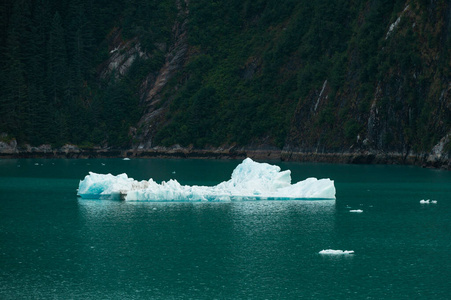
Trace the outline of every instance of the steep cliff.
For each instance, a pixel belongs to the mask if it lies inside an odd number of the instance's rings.
[[[366,46],[361,44],[361,38],[375,33],[366,29],[370,26],[374,28],[374,16],[369,5],[375,1],[368,3],[358,14],[359,27],[351,38],[344,58],[341,84],[335,88],[331,86],[330,79],[335,74],[329,73],[322,86],[320,85],[299,101],[291,126],[291,134],[288,142],[290,149],[305,151],[349,151],[392,152],[407,156],[412,153],[426,154],[436,145],[443,144],[451,129],[451,119],[450,20],[450,3],[445,1],[432,1],[428,5],[415,1],[405,1],[402,11],[392,11],[388,14],[378,16],[377,21],[386,26],[377,25],[379,34]],[[450,145],[441,147],[443,154],[449,158]]]

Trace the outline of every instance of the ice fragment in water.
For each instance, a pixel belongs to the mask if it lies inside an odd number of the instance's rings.
[[[145,181],[138,181],[128,177],[126,173],[115,176],[108,174],[98,174],[91,172],[80,182],[78,194],[83,198],[100,199],[122,199],[132,201],[229,201],[252,200],[283,200],[322,199],[335,200],[334,182],[329,179],[323,179],[309,178],[291,185],[291,170],[281,171],[280,167],[264,163],[259,163],[247,158],[234,169],[230,179],[215,186],[192,186],[182,185],[176,180],[172,180],[158,184],[152,179]]]
[[[354,254],[354,251],[350,250],[339,250],[327,249],[319,252],[319,254],[328,255],[343,255]]]
[[[425,200],[424,199],[419,201],[421,202],[419,203],[424,204],[431,204],[429,203],[436,204],[437,202],[437,200],[429,200],[431,199]]]
[[[364,211],[359,209],[358,209],[356,210],[350,210],[350,212],[357,213],[361,213]]]

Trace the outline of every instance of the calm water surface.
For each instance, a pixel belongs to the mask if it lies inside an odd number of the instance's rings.
[[[222,203],[135,203],[76,199],[77,184],[89,171],[118,174],[124,172],[138,180],[153,178],[158,181],[174,178],[183,184],[213,185],[229,179],[232,171],[240,161],[192,160],[144,160],[96,159],[92,160],[0,160],[0,299],[451,299],[451,255],[451,172],[400,166],[373,166],[277,163],[284,169],[291,169],[293,182],[312,177],[334,179],[337,192],[337,201],[265,201]],[[324,256],[317,253],[323,249],[355,250],[355,254],[347,256]],[[438,204],[420,204],[420,199],[436,199]],[[361,209],[363,213],[351,213],[355,209]]]

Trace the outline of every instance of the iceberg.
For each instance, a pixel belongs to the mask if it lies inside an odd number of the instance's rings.
[[[215,186],[182,185],[176,180],[163,181],[160,185],[152,179],[140,181],[128,177],[125,173],[115,176],[111,174],[99,174],[91,172],[79,183],[78,194],[82,199],[102,199],[136,201],[188,201],[192,202],[203,201],[235,201],[258,200],[335,200],[335,188],[333,180],[326,179],[309,178],[291,185],[291,170],[281,171],[279,166],[256,162],[248,157],[233,170],[230,180],[222,182]]]

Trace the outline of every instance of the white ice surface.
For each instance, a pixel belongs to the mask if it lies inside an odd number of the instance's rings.
[[[116,176],[109,174],[98,174],[91,172],[79,184],[78,194],[83,198],[100,199],[119,199],[120,195],[126,195],[124,200],[133,201],[229,201],[252,200],[290,200],[313,199],[335,199],[335,191],[334,182],[328,179],[309,178],[291,185],[291,170],[281,171],[280,167],[264,163],[259,163],[247,158],[235,168],[230,179],[215,186],[195,186],[182,185],[176,180],[170,180],[159,184],[151,179],[147,181],[137,181],[132,178],[128,178],[127,174],[121,174]]]
[[[345,255],[354,254],[354,251],[350,250],[339,250],[327,249],[319,252],[319,254],[328,255]]]
[[[419,201],[421,202],[419,203],[424,204],[429,204],[433,203],[431,204],[436,204],[437,202],[437,200],[429,200],[431,199],[423,200],[425,199]]]

